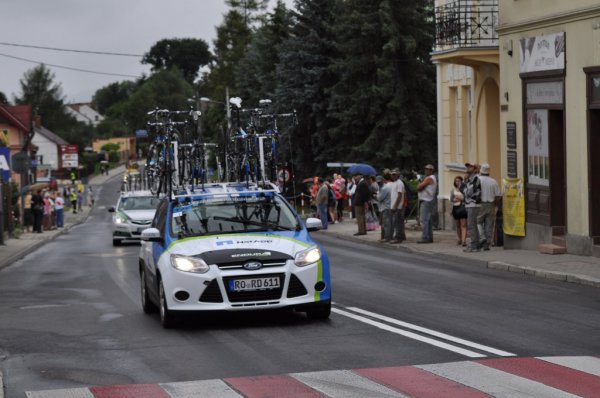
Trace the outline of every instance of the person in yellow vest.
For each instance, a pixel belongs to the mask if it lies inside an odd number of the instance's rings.
[[[73,186],[70,191],[70,201],[72,206],[73,212],[73,214],[77,214],[77,193],[75,188]]]

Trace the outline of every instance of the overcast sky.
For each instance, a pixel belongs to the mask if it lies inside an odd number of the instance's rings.
[[[135,57],[100,55],[46,50],[13,46],[8,44],[143,55],[153,44],[164,38],[201,38],[211,46],[216,34],[216,26],[222,23],[223,16],[228,10],[223,0],[0,0],[0,14],[2,20],[0,39],[0,90],[4,92],[12,103],[13,95],[21,95],[20,80],[26,71],[35,67],[36,63],[10,58],[15,57],[45,63],[55,75],[55,82],[60,83],[67,102],[89,102],[96,90],[113,82],[135,79],[131,77],[111,76],[74,71],[51,66],[55,65],[98,72],[137,76],[149,72],[149,67],[140,63],[141,58]],[[292,6],[293,0],[285,0],[288,7]]]

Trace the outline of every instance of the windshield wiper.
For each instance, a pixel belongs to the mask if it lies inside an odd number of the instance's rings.
[[[287,231],[292,230],[291,228],[279,225],[278,223],[267,221],[263,222],[257,221],[252,220],[242,219],[238,217],[228,217],[214,216],[213,219],[216,220],[235,222],[241,223],[245,225],[252,225],[262,227],[267,227],[271,229],[278,230],[283,230]]]

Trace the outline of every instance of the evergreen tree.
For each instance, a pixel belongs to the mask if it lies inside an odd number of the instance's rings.
[[[4,93],[0,91],[0,104],[5,105],[9,105],[8,99]]]
[[[270,0],[226,0],[226,4],[233,10],[234,10],[238,13],[243,17],[243,21],[246,26],[253,26],[255,23],[263,20],[263,14],[267,7]]]
[[[278,83],[276,75],[276,67],[279,62],[280,47],[289,36],[291,21],[291,15],[282,0],[278,0],[273,12],[268,14],[262,26],[257,30],[249,47],[238,65],[236,72],[236,81],[237,93],[246,103],[257,104],[260,99],[268,98],[272,100]]]
[[[384,103],[378,83],[384,41],[380,17],[380,7],[383,0],[364,1],[358,0],[347,0],[344,4],[344,9],[334,28],[337,39],[337,49],[342,56],[334,62],[331,69],[338,79],[332,89],[329,115],[336,120],[336,126],[330,129],[331,138],[346,148],[343,159],[373,163],[374,153],[368,151],[363,144],[369,137],[381,117]],[[375,166],[381,166],[376,161]]]
[[[76,121],[73,117],[69,115],[65,109],[61,85],[54,82],[55,75],[45,65],[41,64],[25,72],[24,76],[20,81],[22,95],[13,99],[17,105],[31,104],[36,114],[41,116],[43,125],[60,136],[61,132],[69,129],[76,125]]]
[[[289,132],[290,145],[294,150],[294,159],[296,166],[296,174],[310,175],[318,170],[319,163],[324,166],[324,161],[333,160],[330,156],[332,152],[328,136],[331,120],[327,116],[329,97],[328,90],[334,82],[330,67],[332,60],[336,55],[335,38],[331,29],[338,11],[338,1],[328,0],[296,0],[294,18],[290,36],[281,46],[279,63],[277,69],[278,88],[275,103],[287,108],[297,110],[299,125]]]

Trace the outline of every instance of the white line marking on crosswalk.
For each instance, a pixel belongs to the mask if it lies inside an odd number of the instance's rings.
[[[460,354],[472,358],[483,358],[487,356],[485,355],[436,340],[408,331],[393,327],[389,325],[349,312],[336,308],[332,308],[332,312],[344,316],[348,317],[390,332],[428,344]]]
[[[355,307],[348,307],[344,309],[355,312],[390,323],[409,329],[423,333],[469,347],[503,357],[516,356],[516,354],[504,351],[463,339],[430,329],[413,324],[405,322],[389,317]]]
[[[583,356],[581,357],[538,357],[538,359],[555,364],[577,370],[594,375],[600,376],[600,358],[589,356]]]

